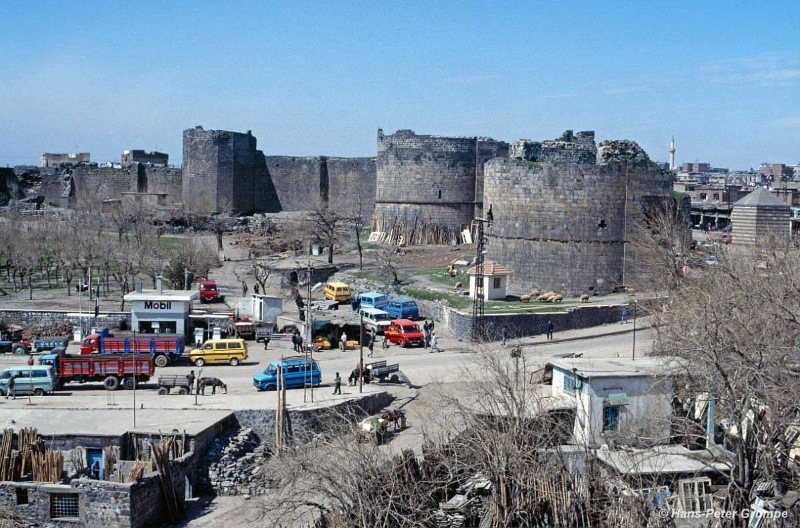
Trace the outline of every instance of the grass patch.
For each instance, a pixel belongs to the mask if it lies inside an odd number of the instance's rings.
[[[402,294],[415,299],[431,301],[439,301],[446,300],[452,308],[459,310],[463,310],[472,305],[472,300],[468,297],[449,294],[442,292],[437,292],[410,287],[404,287],[400,289]]]

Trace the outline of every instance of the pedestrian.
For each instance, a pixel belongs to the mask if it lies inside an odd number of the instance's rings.
[[[429,329],[432,334],[434,330],[434,322],[432,319],[429,324]]]
[[[367,335],[367,346],[369,350],[368,357],[372,357],[373,356],[374,348],[374,340],[375,342],[374,334],[370,331]]]
[[[506,326],[504,326],[501,328],[501,332],[502,346],[506,346],[507,338],[507,330]]]
[[[195,378],[195,374],[193,370],[191,370],[187,377],[188,382],[189,386],[189,394],[192,394],[192,391],[194,387],[196,376]]]
[[[336,372],[335,379],[335,385],[333,393],[334,395],[338,394],[341,394],[341,378],[339,372]]]
[[[424,340],[424,347],[428,347],[430,343],[431,333],[429,328],[426,324],[423,330]]]
[[[266,351],[268,348],[269,343],[271,339],[271,335],[270,333],[266,333],[264,337],[264,347]]]
[[[254,287],[254,292],[257,296],[260,292],[260,288],[258,284],[255,284]]]
[[[297,335],[297,351],[302,353],[303,351],[303,344],[304,340],[302,335],[299,332],[295,335]]]
[[[298,340],[298,336],[300,336],[296,333],[293,333],[291,339],[293,346],[293,351],[296,352],[297,352]]]
[[[246,296],[248,289],[248,287],[246,283],[242,282],[242,295],[243,297]]]
[[[434,351],[439,352],[441,351],[438,347],[437,339],[436,335],[432,331],[431,336],[430,345],[430,349],[429,353],[433,353]]]
[[[546,327],[547,339],[552,341],[553,337],[554,325],[551,320],[548,320]]]
[[[6,399],[11,398],[11,399],[15,399],[15,383],[16,373],[13,373],[9,379],[7,387]]]
[[[622,310],[621,315],[621,319],[620,324],[624,324],[627,323],[628,316],[628,312],[626,307],[625,306]]]
[[[341,351],[346,351],[347,347],[347,335],[344,331],[341,336],[340,341]]]

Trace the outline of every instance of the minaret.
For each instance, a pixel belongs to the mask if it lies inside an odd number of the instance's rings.
[[[674,171],[675,167],[675,143],[674,136],[673,136],[670,144],[669,155],[669,169]]]

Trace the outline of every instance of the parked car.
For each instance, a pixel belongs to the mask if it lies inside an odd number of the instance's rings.
[[[390,316],[386,311],[370,307],[362,307],[359,311],[359,316],[363,322],[365,327],[372,330],[378,335],[382,335],[387,327],[388,327],[392,318]]]
[[[304,387],[307,384],[315,386],[319,386],[321,382],[321,371],[316,360],[310,359],[303,356],[293,356],[274,361],[269,364],[264,371],[255,375],[253,380],[253,384],[256,389],[260,391],[268,390],[276,390],[278,386],[279,371],[283,368],[283,381],[287,389]]]
[[[383,309],[389,301],[386,294],[375,292],[365,292],[359,295],[358,300],[360,308],[368,308]]]
[[[704,263],[709,266],[715,266],[719,264],[717,257],[714,255],[707,255],[704,259]]]
[[[194,363],[196,366],[201,367],[207,363],[227,363],[233,366],[237,365],[248,358],[248,352],[246,342],[242,339],[228,339],[212,339],[207,341],[199,348],[192,350],[189,355],[190,361]]]
[[[15,366],[6,368],[0,375],[0,395],[6,396],[8,389],[8,383],[11,376],[15,374],[15,395],[31,393],[40,396],[53,391],[56,386],[56,381],[51,366]]]
[[[400,319],[408,319],[413,320],[419,318],[419,312],[417,304],[413,299],[405,298],[399,298],[395,299],[391,299],[383,309],[393,318]]]
[[[345,283],[336,281],[326,283],[323,290],[326,299],[340,302],[349,301],[351,294],[350,286]]]
[[[392,321],[385,331],[384,335],[387,342],[397,344],[403,347],[409,347],[413,346],[424,347],[425,343],[423,334],[420,330],[418,324],[413,321],[406,319],[397,319]]]

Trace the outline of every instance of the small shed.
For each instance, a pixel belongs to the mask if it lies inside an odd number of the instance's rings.
[[[505,299],[508,280],[508,276],[512,274],[510,269],[502,265],[492,261],[486,261],[481,264],[471,267],[467,272],[470,276],[470,285],[469,287],[470,297],[474,299],[476,295],[476,277],[479,272],[483,275],[483,291],[485,300]]]
[[[791,204],[784,202],[772,194],[768,189],[759,188],[738,201],[733,206],[731,216],[733,227],[734,243],[746,245],[762,244],[772,238],[786,238],[790,235],[791,215]]]

